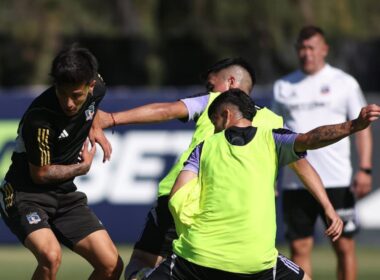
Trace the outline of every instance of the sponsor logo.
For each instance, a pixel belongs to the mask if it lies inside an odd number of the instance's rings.
[[[30,225],[31,224],[37,224],[42,221],[41,220],[40,216],[36,213],[38,212],[32,212],[28,214],[27,213],[26,217]]]

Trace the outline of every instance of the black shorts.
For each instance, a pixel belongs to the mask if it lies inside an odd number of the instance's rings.
[[[283,211],[285,226],[285,232],[287,239],[291,241],[302,238],[313,236],[315,224],[318,216],[322,218],[323,222],[327,225],[323,210],[319,203],[315,199],[307,190],[301,189],[303,190],[287,190],[283,191]],[[330,188],[326,189],[327,194],[334,208],[343,221],[344,225],[342,236],[352,238],[359,228],[355,213],[355,202],[354,195],[348,186],[343,188]]]
[[[301,280],[304,276],[304,271],[297,265],[284,256],[279,255],[275,267],[253,274],[244,274],[228,272],[198,265],[190,262],[176,255],[173,255],[169,258],[168,258],[156,268],[147,273],[143,279],[148,280],[194,280],[207,280],[211,279],[226,280]]]
[[[66,246],[72,249],[75,244],[93,232],[104,228],[100,221],[87,205],[87,198],[85,194],[81,192],[58,193],[53,191],[41,193],[28,193],[19,191],[15,191],[8,186],[2,188],[0,193],[1,199],[1,203],[0,212],[5,222],[10,229],[18,238],[23,243],[28,235],[34,231],[43,228],[50,228],[54,233],[59,241]]]
[[[134,248],[156,255],[166,257],[172,255],[172,244],[173,240],[177,238],[174,221],[168,207],[168,196],[162,196],[157,199],[155,206],[149,211],[147,216],[145,226],[138,240],[135,244]]]

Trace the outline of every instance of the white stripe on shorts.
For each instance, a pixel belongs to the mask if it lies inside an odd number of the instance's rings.
[[[293,262],[287,258],[281,255],[279,255],[279,258],[284,264],[286,266],[297,274],[299,274],[300,271],[298,270],[300,269],[298,265],[297,265]]]

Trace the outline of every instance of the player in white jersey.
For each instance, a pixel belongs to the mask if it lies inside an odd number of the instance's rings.
[[[323,32],[319,27],[309,26],[301,29],[296,46],[301,69],[294,72],[277,81],[274,86],[274,97],[273,110],[283,116],[286,128],[303,133],[315,127],[331,123],[339,123],[356,117],[361,107],[365,106],[366,102],[359,85],[355,79],[341,70],[333,67],[324,62],[329,50]],[[372,147],[371,132],[368,128],[356,135],[357,148],[359,159],[358,165],[359,169],[354,178],[352,188],[351,184],[352,170],[350,155],[350,143],[348,137],[330,146],[309,153],[308,159],[319,174],[330,198],[335,208],[345,224],[342,236],[333,245],[338,258],[338,280],[356,279],[356,270],[355,246],[353,235],[357,232],[358,228],[354,210],[354,195],[359,198],[367,194],[371,189],[371,159]],[[313,245],[313,230],[317,216],[323,214],[313,198],[307,192],[298,178],[293,172],[285,167],[282,187],[284,188],[283,199],[284,217],[287,230],[286,234],[291,246],[292,259],[311,276],[311,264],[310,257]],[[302,201],[302,204],[295,204],[294,201]]]

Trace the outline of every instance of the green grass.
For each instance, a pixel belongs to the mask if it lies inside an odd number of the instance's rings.
[[[35,267],[36,262],[32,254],[23,247],[10,245],[8,246],[0,246],[0,279],[10,280],[17,279],[17,280],[30,279]],[[357,252],[359,264],[359,280],[380,280],[380,252],[379,247],[358,247]],[[57,279],[60,280],[69,279],[71,280],[86,279],[91,272],[91,267],[86,261],[69,250],[64,249],[63,252],[62,264]],[[313,253],[313,258],[314,280],[335,280],[335,257],[330,247],[326,246],[317,246]],[[131,252],[131,246],[119,246],[120,253],[125,263],[128,262]],[[286,247],[280,247],[279,251],[285,255],[289,255]]]

